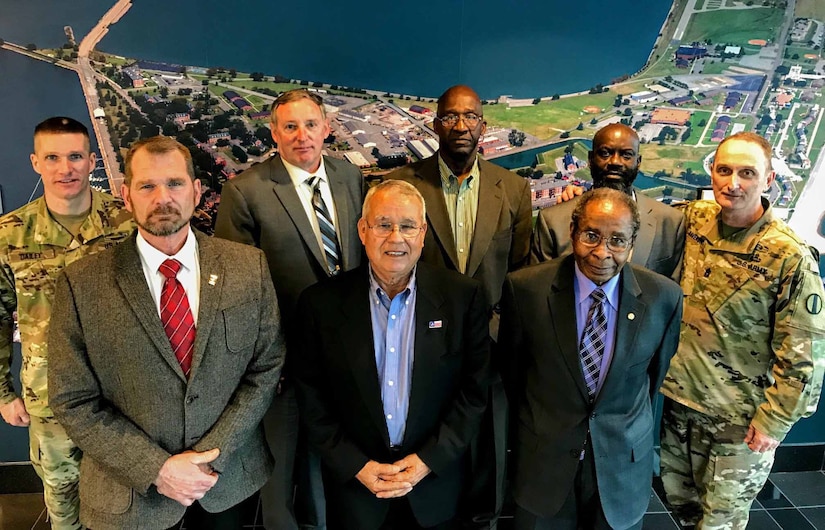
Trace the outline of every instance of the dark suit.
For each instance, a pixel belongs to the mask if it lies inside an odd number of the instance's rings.
[[[258,247],[265,253],[278,298],[289,352],[295,350],[293,318],[298,297],[305,288],[329,276],[324,256],[310,221],[280,156],[275,156],[224,184],[215,232],[216,236]],[[282,394],[276,397],[264,420],[267,438],[276,461],[276,466],[271,480],[262,491],[265,525],[274,530],[297,528],[291,512],[294,461],[298,435],[298,412],[293,388],[287,378]],[[361,263],[362,249],[356,228],[365,191],[363,178],[356,166],[342,161],[325,157],[324,162],[337,216],[336,229],[340,244],[342,270],[351,270]],[[285,373],[287,377],[293,355],[289,353]],[[313,502],[307,493],[301,495],[309,505]],[[299,466],[299,474],[308,473]]]
[[[490,317],[490,335],[496,340],[499,320],[497,308],[505,275],[527,264],[532,226],[530,190],[527,180],[479,157],[479,192],[476,222],[465,274],[482,282]],[[484,422],[479,440],[480,446],[474,447],[473,456],[477,490],[471,493],[468,503],[470,515],[499,514],[503,503],[504,491],[506,403],[500,383],[493,383],[490,410]],[[443,194],[437,154],[391,173],[387,176],[412,183],[421,193],[425,200],[428,226],[421,261],[458,271],[458,260],[454,236]]]
[[[186,507],[158,493],[152,485],[168,456],[188,450],[205,451],[219,447],[221,455],[211,465],[221,475],[215,486],[198,502],[209,512],[224,511],[256,492],[273,467],[260,422],[269,405],[285,358],[275,295],[262,252],[244,246],[197,235],[201,275],[200,306],[190,377],[187,381],[174,355],[144,275],[134,236],[113,248],[68,266],[58,280],[51,323],[49,379],[50,402],[59,421],[84,453],[80,475],[81,523],[96,530],[159,527],[170,527],[182,518]]]
[[[653,468],[654,423],[650,402],[662,382],[678,343],[683,296],[678,285],[664,277],[628,263],[621,271],[614,355],[603,386],[591,405],[581,368],[575,319],[574,258],[570,256],[520,270],[507,276],[502,301],[502,323],[499,347],[500,361],[505,368],[505,385],[514,411],[511,423],[515,436],[513,451],[515,458],[514,498],[519,506],[541,517],[552,517],[562,506],[573,486],[581,451],[589,434],[594,458],[602,509],[609,524],[615,528],[626,528],[638,522],[645,512],[649,498]]]
[[[489,380],[489,342],[485,304],[480,284],[456,273],[432,268],[419,263],[416,270],[417,284],[413,373],[404,441],[398,453],[392,453],[384,417],[372,335],[368,274],[366,266],[305,290],[298,308],[303,354],[293,362],[303,420],[311,442],[322,456],[330,527],[358,530],[378,529],[388,513],[390,501],[378,499],[354,477],[369,460],[390,463],[415,452],[432,471],[406,497],[420,526],[431,526],[454,517],[459,496],[468,479],[461,457],[477,429],[486,405]],[[440,320],[441,328],[429,326]]]
[[[684,216],[681,211],[656,201],[637,190],[635,194],[641,220],[641,224],[635,241],[631,262],[643,266],[660,274],[671,277],[678,282],[681,274],[681,268],[685,242]],[[570,238],[570,226],[572,213],[579,199],[578,197],[570,201],[542,209],[539,213],[533,237],[531,252],[531,263],[535,264],[555,258],[572,250]]]

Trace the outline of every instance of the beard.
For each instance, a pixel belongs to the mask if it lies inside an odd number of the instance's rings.
[[[189,219],[183,217],[180,211],[172,205],[168,206],[162,206],[157,208],[148,214],[145,219],[135,219],[136,224],[150,234],[159,237],[166,237],[175,234],[188,225]],[[169,216],[175,216],[167,220],[153,220],[153,216],[160,216],[158,215]]]
[[[597,176],[591,174],[594,183],[592,188],[610,188],[632,195],[633,191],[633,183],[638,173],[638,169],[632,169],[618,175],[614,174],[602,173]]]

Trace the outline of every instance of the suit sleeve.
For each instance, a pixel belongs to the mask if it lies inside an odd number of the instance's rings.
[[[530,256],[530,263],[535,264],[550,260],[559,256],[558,245],[554,232],[551,230],[546,218],[547,209],[542,209],[538,215],[535,228],[532,235],[532,240]]]
[[[673,280],[679,283],[681,279],[683,264],[686,239],[685,216],[680,214],[675,236],[673,254],[675,258],[674,268],[670,276]]]
[[[210,464],[216,471],[221,472],[236,449],[244,445],[259,425],[272,400],[285,358],[285,344],[280,322],[280,315],[275,293],[264,254],[259,252],[258,272],[260,276],[259,326],[254,353],[232,398],[219,418],[206,435],[201,438],[192,448],[198,452],[207,451],[217,447],[220,451],[220,456]]]
[[[508,276],[505,280],[503,288],[501,304],[501,324],[499,332],[499,340],[494,349],[494,365],[500,372],[511,411],[511,418],[514,418],[513,413],[519,401],[519,391],[521,387],[517,381],[519,369],[518,362],[518,352],[522,351],[522,340],[519,315],[512,279]]]
[[[227,181],[224,185],[221,192],[221,204],[218,211],[215,229],[215,236],[221,238],[253,246],[259,246],[259,237],[257,225],[253,216],[246,198],[238,187],[231,181]]]
[[[462,354],[464,358],[460,384],[451,404],[445,408],[443,419],[432,435],[417,452],[422,461],[437,475],[447,466],[459,458],[477,432],[484,412],[487,406],[488,388],[492,379],[489,331],[486,304],[480,283],[476,287],[466,311],[462,333],[463,343]]]
[[[302,425],[306,430],[310,443],[316,448],[327,467],[332,470],[339,482],[343,483],[353,478],[370,459],[346,434],[330,405],[335,399],[330,390],[331,386],[328,381],[329,374],[323,367],[322,345],[320,340],[311,297],[305,292],[299,299],[297,311],[299,354],[292,356],[291,367],[295,382]]]
[[[670,316],[661,341],[648,370],[650,381],[650,393],[651,399],[655,398],[663,382],[669,368],[670,361],[677,351],[681,327],[681,321],[683,309],[682,297],[682,293],[680,288],[676,286],[665,286],[674,288],[669,290],[673,310]]]
[[[510,251],[510,260],[508,272],[511,272],[529,264],[530,258],[530,244],[532,229],[532,208],[529,185],[526,180],[522,180],[522,184],[513,231],[512,245]]]
[[[83,331],[78,315],[71,283],[64,272],[58,277],[50,325],[49,348],[48,385],[52,410],[73,441],[89,456],[141,494],[145,494],[154,482],[163,464],[171,455],[158,445],[102,397],[101,390],[88,359]]]

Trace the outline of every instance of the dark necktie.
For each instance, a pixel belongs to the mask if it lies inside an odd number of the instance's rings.
[[[177,359],[186,377],[189,377],[194,346],[196,330],[193,317],[185,290],[181,283],[177,280],[177,275],[182,267],[181,263],[173,259],[168,259],[159,266],[159,271],[166,279],[163,285],[160,300],[161,309],[160,314],[164,329]]]
[[[307,181],[313,192],[312,203],[317,219],[328,268],[331,275],[337,274],[340,270],[340,251],[337,237],[333,221],[321,194],[320,185],[321,178],[317,176],[313,176]]]
[[[605,293],[598,287],[589,295],[593,300],[589,309],[585,327],[583,332],[580,349],[581,362],[585,381],[587,386],[589,397],[594,397],[598,385],[600,369],[605,349],[607,330],[607,319],[604,308]]]

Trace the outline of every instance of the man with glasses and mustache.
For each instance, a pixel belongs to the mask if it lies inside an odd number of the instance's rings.
[[[438,100],[437,117],[432,125],[439,137],[439,151],[433,156],[400,169],[387,176],[392,179],[401,179],[414,185],[424,197],[427,205],[428,229],[421,261],[460,272],[480,281],[483,286],[490,319],[490,334],[494,341],[498,333],[499,311],[498,305],[505,274],[527,264],[532,221],[529,182],[517,175],[484,160],[478,153],[479,141],[486,131],[481,100],[474,90],[467,86],[457,85],[446,90]],[[485,418],[479,438],[470,450],[475,484],[467,499],[465,515],[469,527],[494,528],[503,503],[506,404],[500,382],[492,386],[491,406]]]
[[[642,158],[639,152],[639,137],[633,129],[619,122],[604,127],[595,134],[588,160],[594,188],[607,187],[619,190],[633,197],[637,204],[641,222],[631,261],[678,281],[685,241],[684,218],[680,212],[653,199],[633,189],[632,185],[638,173]],[[531,263],[537,263],[555,258],[572,249],[568,227],[570,216],[579,199],[574,199],[564,203],[542,209],[538,216],[531,249]],[[581,193],[581,189],[576,187],[573,193]]]
[[[566,256],[517,271],[507,276],[502,299],[502,316],[500,336],[501,365],[512,412],[514,469],[513,493],[516,504],[515,530],[640,529],[649,498],[653,471],[654,419],[651,402],[667,372],[669,361],[677,348],[683,296],[676,282],[628,262],[640,224],[636,203],[628,194],[608,188],[599,188],[586,193],[578,200],[568,227],[573,253]]]
[[[306,289],[299,300],[296,320],[300,349],[293,362],[303,425],[312,444],[322,458],[329,525],[339,530],[373,530],[454,529],[459,496],[475,480],[462,459],[478,428],[487,403],[490,368],[487,305],[481,284],[460,274],[419,262],[428,226],[426,222],[424,199],[414,186],[402,181],[388,180],[368,190],[357,229],[369,263]]]

